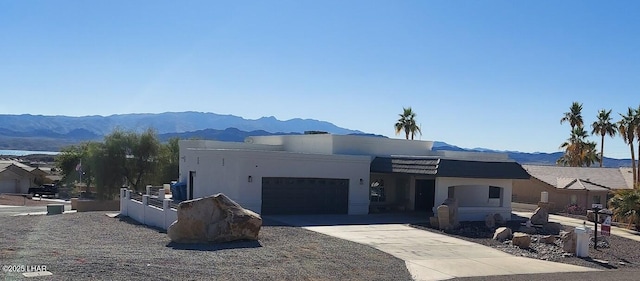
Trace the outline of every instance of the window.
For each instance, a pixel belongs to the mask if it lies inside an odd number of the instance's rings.
[[[570,196],[570,204],[577,204],[577,195],[574,194]]]
[[[499,199],[500,197],[501,189],[500,187],[490,186],[489,189],[489,198],[492,199]]]
[[[370,192],[370,201],[373,202],[385,202],[386,198],[385,199],[384,181],[380,179],[381,180],[375,180],[375,181],[371,183]]]
[[[601,204],[601,196],[599,195],[595,195],[594,194],[592,203],[597,204]]]

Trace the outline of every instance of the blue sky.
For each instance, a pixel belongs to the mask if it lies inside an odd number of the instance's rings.
[[[481,147],[504,150],[554,152],[569,135],[569,124],[560,125],[559,120],[573,101],[583,102],[585,123],[592,124],[599,108],[613,109],[615,120],[630,106],[636,108],[640,105],[638,82],[640,71],[640,2],[630,1],[210,1],[14,1],[0,0],[0,93],[4,100],[0,105],[0,113],[83,116],[149,112],[196,111],[231,114],[253,119],[271,115],[279,119],[308,118],[329,121],[339,126],[394,137],[393,125],[403,107],[412,106],[423,129],[422,140],[438,140],[464,147]],[[628,146],[618,137],[605,140],[605,156],[629,158]]]

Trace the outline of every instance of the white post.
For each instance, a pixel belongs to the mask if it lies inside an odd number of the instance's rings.
[[[127,189],[126,190],[126,200],[130,200],[131,199],[131,195],[129,194],[131,194],[131,190]]]
[[[541,193],[541,199],[540,201],[544,203],[548,203],[548,200],[549,196],[548,192],[544,191],[542,192]]]
[[[123,216],[128,216],[127,208],[128,204],[127,193],[127,189],[125,188],[121,188],[120,195],[120,215]]]
[[[159,188],[158,195],[158,199],[160,200],[164,200],[165,198],[165,192],[164,188],[160,189]]]
[[[142,223],[146,225],[147,224],[146,219],[146,211],[148,207],[148,203],[149,195],[143,195],[142,197],[143,211],[142,215],[143,219]]]
[[[151,187],[152,187],[151,185],[147,185],[146,188],[146,195],[151,195]]]
[[[170,205],[171,199],[164,199],[163,202],[163,227],[166,231],[172,222],[168,222],[168,218],[170,210]]]

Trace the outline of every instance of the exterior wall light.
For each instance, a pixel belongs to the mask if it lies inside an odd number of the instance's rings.
[[[360,185],[363,185],[363,180],[361,177],[359,180]]]
[[[252,182],[252,176],[248,176],[248,182]]]

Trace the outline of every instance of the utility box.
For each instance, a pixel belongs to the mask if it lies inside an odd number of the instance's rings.
[[[588,257],[589,255],[589,248],[590,236],[591,228],[590,228],[586,226],[579,226],[575,228],[576,240],[576,256],[579,257]]]
[[[47,215],[49,215],[62,214],[64,211],[64,205],[62,204],[48,204],[47,207]]]

